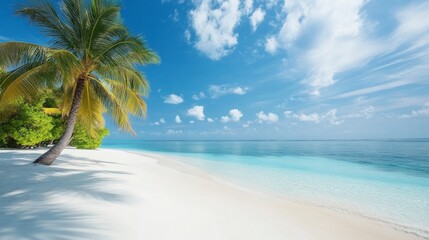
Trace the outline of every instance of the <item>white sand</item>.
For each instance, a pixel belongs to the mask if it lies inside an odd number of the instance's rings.
[[[204,172],[158,156],[145,156],[114,150],[87,151],[67,149],[51,167],[35,166],[29,163],[44,151],[27,150],[0,150],[0,239],[18,240],[23,239],[104,239],[185,240],[248,240],[307,239],[346,240],[419,239],[417,236],[396,230],[385,224],[356,216],[339,213],[318,207],[295,203],[262,194],[240,189],[218,181]]]

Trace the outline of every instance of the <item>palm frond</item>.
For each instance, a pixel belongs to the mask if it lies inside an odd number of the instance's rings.
[[[1,75],[0,82],[0,105],[6,105],[12,102],[19,97],[23,97],[27,99],[31,99],[38,94],[39,89],[46,87],[46,79],[56,79],[57,73],[50,63],[42,62],[38,62],[40,63],[27,64],[20,67],[8,73]]]
[[[79,42],[76,34],[74,30],[63,21],[54,6],[50,2],[41,0],[33,1],[17,11],[17,15],[25,17],[29,19],[33,23],[42,28],[42,31],[46,34],[51,37],[51,43],[56,47],[65,49],[70,50],[74,50],[78,42]]]
[[[118,24],[120,17],[120,9],[119,5],[111,1],[111,2],[96,0],[91,0],[90,10],[88,16],[90,25],[89,28],[90,32],[89,36],[87,49],[90,51],[95,43],[101,38],[102,39],[109,35],[113,36],[121,32],[115,32],[118,30],[123,31],[124,29],[122,24]]]
[[[118,40],[114,39],[108,40],[104,43],[100,44],[94,51],[96,54],[95,61],[99,61],[103,64],[114,66],[122,65],[123,66],[131,66],[135,64],[151,64],[159,62],[159,58],[156,53],[152,51],[146,47],[144,41],[140,37],[136,36],[122,36],[122,38]]]
[[[140,91],[135,91],[127,87],[127,85],[117,81],[111,80],[93,78],[91,82],[94,84],[94,89],[97,93],[97,94],[105,105],[108,111],[115,121],[120,128],[124,130],[129,132],[134,133],[128,118],[128,113],[137,116],[142,117],[146,117],[147,108],[146,104],[139,92]]]
[[[47,55],[48,49],[42,46],[34,44],[22,42],[5,42],[0,44],[0,66],[4,69],[12,68],[29,63],[35,62],[39,62],[43,61],[47,59]]]
[[[89,81],[85,81],[85,87],[81,101],[81,105],[78,112],[78,120],[87,130],[87,132],[94,136],[96,135],[96,130],[104,126],[104,120],[103,113],[106,112],[105,108],[99,97],[95,93],[94,95],[94,90],[92,86]]]
[[[139,91],[142,96],[146,97],[149,92],[149,83],[141,72],[136,70],[133,68],[123,66],[111,67],[99,66],[96,73],[103,79],[113,79],[117,81],[121,82],[121,84],[125,85],[134,91]]]

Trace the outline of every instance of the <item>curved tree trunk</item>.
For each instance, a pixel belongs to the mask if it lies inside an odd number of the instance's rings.
[[[83,93],[85,85],[85,79],[78,79],[74,95],[72,104],[64,133],[60,139],[52,148],[37,159],[33,162],[36,163],[46,165],[51,165],[69,143],[72,136],[76,121],[78,110],[80,106]]]

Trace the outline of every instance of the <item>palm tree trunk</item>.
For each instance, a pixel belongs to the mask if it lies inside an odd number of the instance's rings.
[[[60,139],[52,148],[37,159],[33,162],[36,163],[46,165],[51,165],[69,143],[72,136],[76,121],[78,111],[80,106],[83,93],[85,85],[85,79],[78,79],[74,95],[72,104],[64,133]]]

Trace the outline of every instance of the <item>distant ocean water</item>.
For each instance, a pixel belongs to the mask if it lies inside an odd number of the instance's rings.
[[[127,150],[148,151],[178,156],[185,163],[202,169],[232,183],[245,187],[285,197],[294,200],[299,200],[313,203],[338,210],[345,211],[388,222],[404,230],[413,232],[422,236],[429,237],[429,139],[409,139],[404,140],[328,141],[140,141],[102,144],[106,148],[115,148]]]

